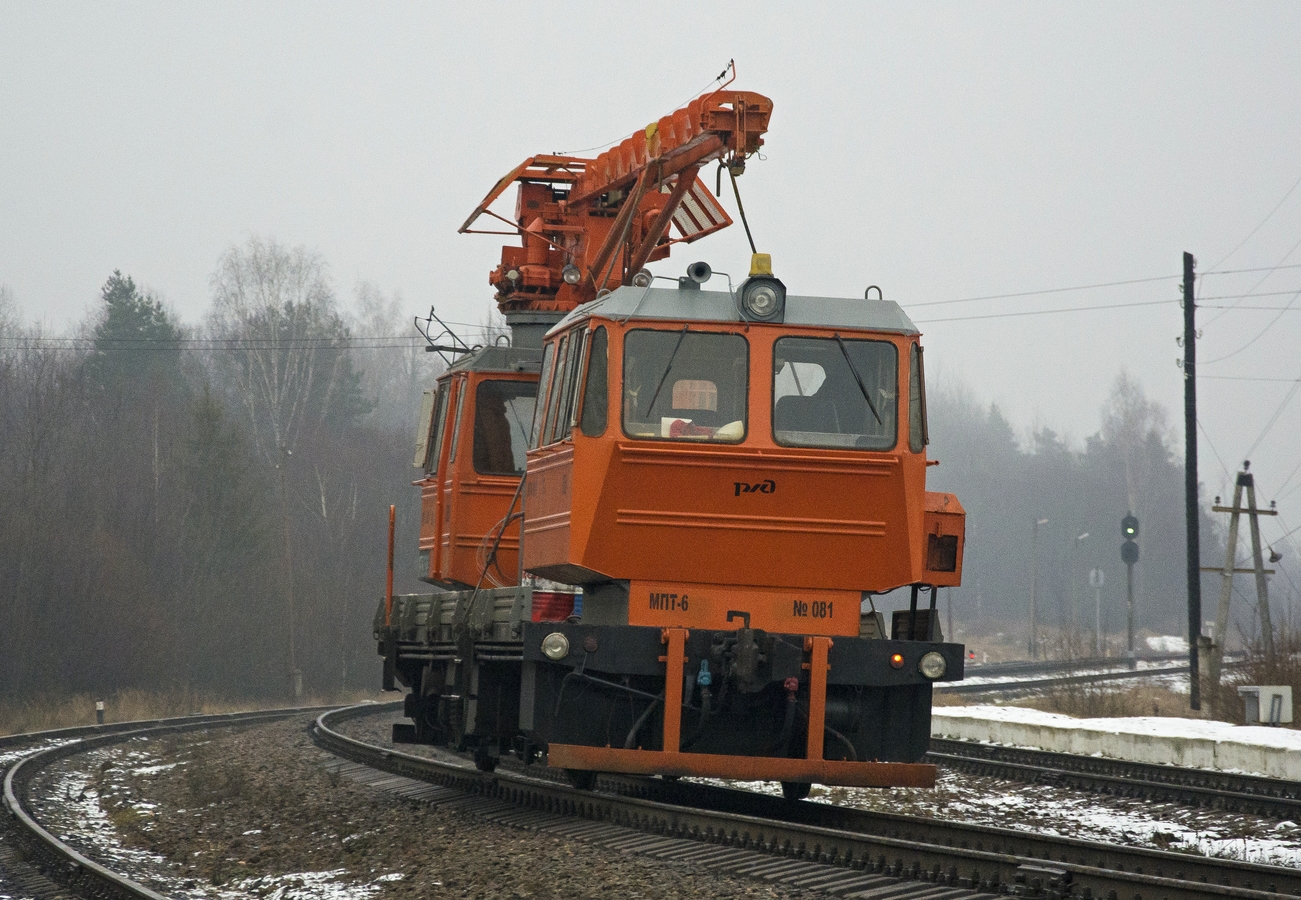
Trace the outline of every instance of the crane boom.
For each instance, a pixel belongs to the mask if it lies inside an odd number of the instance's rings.
[[[733,223],[698,176],[702,166],[719,159],[734,175],[744,171],[745,159],[759,150],[769,123],[773,101],[754,92],[719,89],[700,97],[592,159],[557,154],[532,156],[501,178],[460,228],[459,233],[519,234],[521,246],[504,245],[500,264],[489,274],[501,312],[533,310],[566,311],[597,297],[598,292],[627,284],[646,263],[667,257],[673,243],[691,242]],[[488,209],[513,184],[519,185],[513,221]],[[481,231],[473,226],[485,214],[510,226],[514,231]],[[677,230],[676,238],[669,235],[670,224]]]

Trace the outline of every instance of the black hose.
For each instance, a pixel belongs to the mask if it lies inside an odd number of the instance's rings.
[[[796,696],[792,695],[787,697],[785,720],[775,748],[776,752],[785,755],[789,755],[790,743],[793,737],[793,731],[798,703]]]
[[[661,701],[662,697],[657,697],[649,703],[646,709],[635,722],[629,732],[625,740],[623,747],[625,749],[634,749],[636,736],[649,719],[653,711]]]
[[[832,728],[824,725],[824,731],[840,741],[849,750],[849,761],[853,762],[857,762],[856,748],[844,735]]]
[[[709,689],[702,686],[701,698],[701,715],[697,726],[693,733],[681,743],[681,750],[685,752],[691,748],[703,735],[712,718],[713,712]]]

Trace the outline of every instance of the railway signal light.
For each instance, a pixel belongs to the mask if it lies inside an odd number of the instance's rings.
[[[1122,520],[1122,534],[1123,540],[1121,548],[1122,561],[1128,566],[1133,566],[1139,559],[1139,547],[1135,540],[1139,532],[1139,519],[1129,512]]]

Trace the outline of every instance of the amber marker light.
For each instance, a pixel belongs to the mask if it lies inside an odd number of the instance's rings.
[[[892,668],[899,669],[903,667],[904,663],[904,659],[903,655],[899,653],[895,653],[890,658],[890,664]]]

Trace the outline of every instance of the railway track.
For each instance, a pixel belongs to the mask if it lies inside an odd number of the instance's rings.
[[[344,760],[333,764],[337,772],[422,801],[463,809],[499,823],[582,839],[610,849],[702,863],[723,871],[846,896],[902,896],[942,900],[1000,893],[1031,897],[1094,898],[1274,898],[1301,895],[1301,871],[1149,850],[1139,850],[989,827],[874,813],[816,803],[792,803],[742,790],[626,776],[601,776],[595,792],[584,792],[531,772],[479,772],[470,761],[440,762],[353,740],[332,728],[352,717],[391,711],[394,707],[369,705],[322,714],[312,729],[317,744]],[[0,753],[23,754],[4,774],[6,850],[18,831],[27,863],[0,855],[0,866],[23,895],[44,898],[79,896],[159,898],[158,894],[88,859],[50,833],[24,806],[24,787],[36,772],[58,760],[133,737],[283,719],[302,710],[281,710],[252,714],[197,717],[85,729],[0,740]],[[1249,794],[1239,778],[1199,772],[1210,789]],[[1276,782],[1260,778],[1259,799],[1298,802]],[[937,752],[981,765],[998,761],[951,753],[950,742],[937,742]],[[1035,766],[1033,755],[1007,765]],[[1146,779],[1173,778],[1175,773],[1163,770]],[[1080,756],[1081,766],[1102,761]],[[978,747],[976,756],[996,748]]]
[[[1033,784],[1049,784],[1075,790],[1249,814],[1282,820],[1301,820],[1301,783],[1259,776],[1127,761],[1107,758],[983,744],[967,741],[931,738],[930,761],[959,772]]]
[[[1188,665],[1157,665],[1140,668],[1118,668],[1105,671],[1090,671],[1094,669],[1117,665],[1117,659],[1082,659],[1074,660],[1035,662],[1023,661],[982,666],[968,669],[968,677],[976,679],[988,678],[1000,680],[943,683],[934,685],[934,692],[965,695],[996,693],[1019,693],[1065,686],[1180,675],[1188,675]],[[1187,657],[1171,655],[1145,658],[1139,661],[1152,663],[1173,662]],[[1228,659],[1223,666],[1227,669],[1236,668],[1246,664],[1244,659]]]
[[[999,893],[1044,898],[1247,898],[1301,897],[1301,871],[931,819],[875,813],[817,803],[791,803],[751,792],[698,784],[620,776],[600,776],[595,792],[580,791],[550,779],[517,772],[482,773],[468,763],[447,763],[367,744],[343,735],[331,727],[349,718],[394,709],[373,706],[326,713],[317,720],[313,734],[319,746],[353,763],[338,770],[425,802],[459,804],[508,825],[549,828],[610,846],[714,864],[724,870],[846,896],[897,895],[943,898]]]
[[[283,709],[245,713],[193,716],[99,726],[90,726],[0,738],[0,758],[6,758],[3,783],[4,806],[8,814],[0,824],[0,885],[9,884],[22,896],[52,900],[77,896],[84,897],[147,900],[166,900],[161,895],[89,858],[47,830],[27,806],[26,789],[32,778],[42,769],[58,761],[97,748],[138,737],[275,721],[314,710]]]

